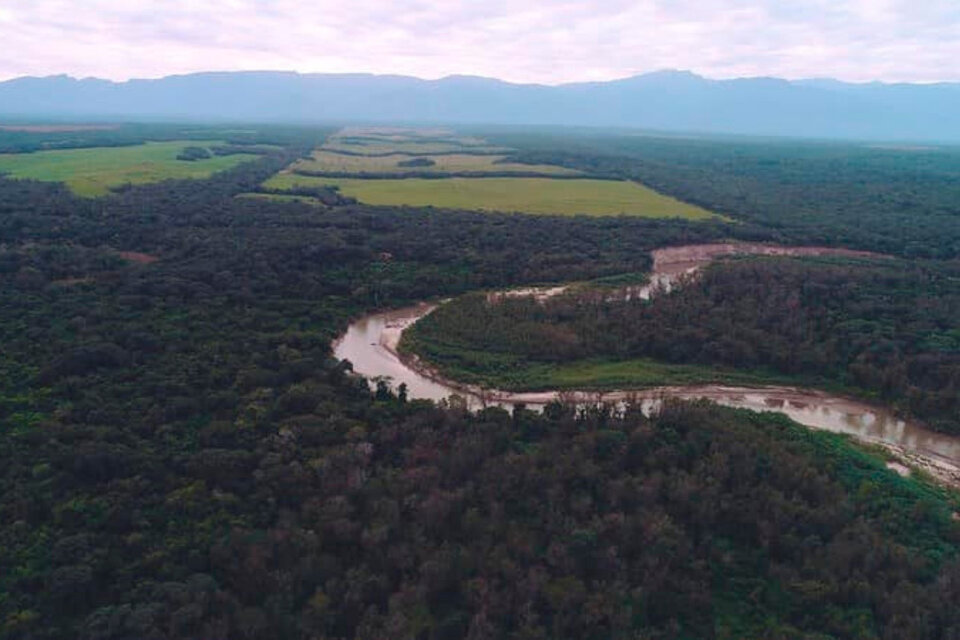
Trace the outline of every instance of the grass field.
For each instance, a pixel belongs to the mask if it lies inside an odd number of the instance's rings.
[[[409,142],[441,141],[468,147],[479,146],[489,146],[484,139],[472,136],[459,136],[453,130],[444,128],[415,128],[393,127],[345,127],[330,138],[331,142],[356,140],[363,143],[384,142],[402,143]]]
[[[209,159],[193,161],[176,160],[176,156],[187,146],[211,146],[219,141],[185,141],[152,142],[141,145],[125,147],[105,147],[43,151],[26,154],[0,154],[0,172],[15,178],[24,178],[65,183],[76,194],[89,197],[105,195],[111,188],[128,183],[139,184],[171,179],[204,178],[218,171],[229,168],[257,156],[244,154],[225,156],[215,156]]]
[[[411,159],[408,155],[399,154],[384,156],[352,156],[317,150],[312,154],[312,158],[298,161],[290,169],[316,172],[383,173],[394,173],[398,174],[427,171],[432,172],[535,172],[559,175],[577,175],[577,171],[553,165],[530,165],[514,163],[495,163],[506,156],[500,155],[470,155],[466,154],[426,156],[435,162],[434,166],[420,167],[401,167],[397,163]]]
[[[567,215],[583,214],[597,216],[622,214],[658,218],[675,217],[698,220],[716,217],[708,211],[661,194],[634,182],[597,180],[554,180],[547,178],[459,178],[437,179],[394,179],[374,180],[317,178],[284,173],[271,178],[264,186],[281,190],[301,186],[336,185],[344,195],[368,204],[385,205],[433,206],[444,208]]]

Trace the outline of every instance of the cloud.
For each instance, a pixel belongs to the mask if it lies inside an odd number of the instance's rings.
[[[830,76],[848,80],[925,81],[960,80],[960,4],[954,0],[663,0],[464,0],[311,0],[166,0],[162,3],[139,0],[31,0],[0,0],[0,37],[6,53],[0,60],[0,78],[61,73],[118,80],[206,70],[289,69],[304,72],[366,72],[406,74],[432,78],[456,73],[492,76],[514,81],[551,83],[611,79],[664,68],[688,69],[712,77],[769,75],[792,78]]]

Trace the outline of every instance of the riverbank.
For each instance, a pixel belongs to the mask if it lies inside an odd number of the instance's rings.
[[[670,362],[650,357],[629,357],[602,353],[557,357],[550,345],[562,347],[584,338],[568,331],[546,332],[526,342],[544,345],[539,352],[506,346],[484,335],[491,330],[487,325],[470,325],[470,318],[482,317],[486,308],[496,308],[497,303],[527,298],[541,304],[561,296],[571,297],[572,301],[566,305],[567,313],[574,313],[581,302],[586,306],[650,298],[659,292],[665,292],[692,278],[704,267],[719,258],[733,255],[875,259],[888,257],[867,252],[823,247],[789,247],[733,242],[661,248],[652,252],[652,270],[640,283],[636,274],[628,281],[613,286],[585,282],[468,294],[455,301],[454,305],[467,306],[461,312],[477,339],[458,339],[456,322],[446,318],[451,307],[446,307],[425,322],[413,321],[395,349],[399,358],[409,358],[411,363],[430,362],[428,375],[433,379],[452,380],[472,388],[497,389],[502,392],[555,391],[611,391],[669,386],[716,384],[751,387],[768,386],[808,387],[870,401],[876,394],[869,390],[847,385],[836,377],[811,374],[790,374],[767,367],[743,368],[696,362]],[[536,330],[536,308],[524,307],[531,317],[531,327]],[[509,334],[514,327],[510,325],[497,328],[498,333]],[[523,324],[523,318],[513,318],[518,323]]]
[[[661,385],[642,389],[514,391],[482,388],[447,378],[440,370],[415,355],[402,353],[399,346],[405,330],[437,308],[437,304],[421,304],[416,306],[367,316],[354,323],[334,345],[335,356],[352,362],[355,372],[371,380],[385,378],[395,387],[405,383],[409,397],[440,401],[454,394],[462,397],[469,407],[525,405],[535,409],[557,400],[574,403],[639,401],[646,411],[655,411],[664,398],[698,399],[704,398],[725,406],[761,411],[779,412],[808,427],[851,435],[865,442],[881,445],[904,464],[924,470],[944,482],[960,486],[960,439],[928,430],[917,424],[899,418],[891,411],[859,400],[823,391],[792,386],[707,384],[693,385]],[[816,248],[794,248],[725,244],[664,249],[654,252],[654,269],[649,283],[637,294],[647,298],[658,288],[669,288],[680,278],[692,273],[719,256],[746,253],[769,255],[840,255],[846,257],[877,257],[872,254]],[[565,287],[550,287],[550,295],[561,295]]]

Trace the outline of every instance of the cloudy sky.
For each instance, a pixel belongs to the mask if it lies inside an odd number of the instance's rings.
[[[960,80],[960,0],[177,0],[0,0],[0,78],[64,73],[120,80],[205,70],[280,69],[307,72],[366,72],[408,74],[431,79],[451,74],[485,75],[520,82],[556,83],[617,78],[666,68],[687,69],[715,78],[764,75],[792,78],[829,76],[852,81],[917,81]]]

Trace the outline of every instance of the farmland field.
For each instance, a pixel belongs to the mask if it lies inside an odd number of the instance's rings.
[[[399,154],[423,155],[460,152],[466,149],[478,154],[501,154],[509,150],[502,147],[496,147],[476,145],[464,145],[455,140],[419,141],[395,141],[366,139],[362,142],[356,141],[342,141],[335,139],[325,144],[323,148],[328,150],[367,155]]]
[[[0,173],[13,177],[65,183],[77,195],[90,197],[106,195],[110,189],[127,183],[138,184],[170,179],[205,178],[218,171],[230,168],[256,156],[245,154],[222,156],[193,161],[178,160],[177,156],[186,146],[210,146],[220,141],[184,141],[152,142],[135,146],[90,148],[42,151],[26,154],[0,154]]]
[[[347,155],[321,150],[314,151],[311,159],[303,159],[294,164],[290,169],[319,172],[382,173],[403,173],[424,171],[437,172],[535,172],[559,175],[575,175],[581,172],[552,165],[535,165],[516,163],[497,163],[505,155],[477,155],[465,154],[426,156],[436,164],[431,166],[417,167],[405,167],[397,164],[411,159],[408,155],[398,154],[383,156],[359,156]]]
[[[453,130],[445,127],[419,127],[415,128],[382,126],[346,126],[335,135],[339,137],[347,137],[354,136],[402,139],[408,139],[428,137],[449,137],[455,135]]]
[[[469,147],[476,146],[488,146],[487,142],[481,138],[473,136],[459,136],[453,130],[444,128],[402,128],[380,127],[346,127],[330,138],[330,141],[341,141],[349,143],[368,144],[375,141],[400,143],[407,142],[415,142],[438,141],[456,144]]]
[[[354,128],[348,127],[330,137],[321,149],[338,155],[371,156],[376,157],[394,154],[402,154],[420,156],[432,154],[453,154],[503,155],[512,149],[492,146],[481,138],[455,135],[452,131],[441,129],[367,128]]]
[[[595,216],[624,214],[645,217],[675,217],[691,219],[708,219],[716,216],[710,212],[656,192],[635,182],[585,179],[569,180],[555,180],[547,178],[457,178],[435,179],[389,179],[377,180],[321,178],[285,173],[273,177],[264,184],[267,188],[284,190],[300,186],[338,186],[342,194],[367,204],[384,205],[434,206],[443,208],[569,215],[583,214]]]

